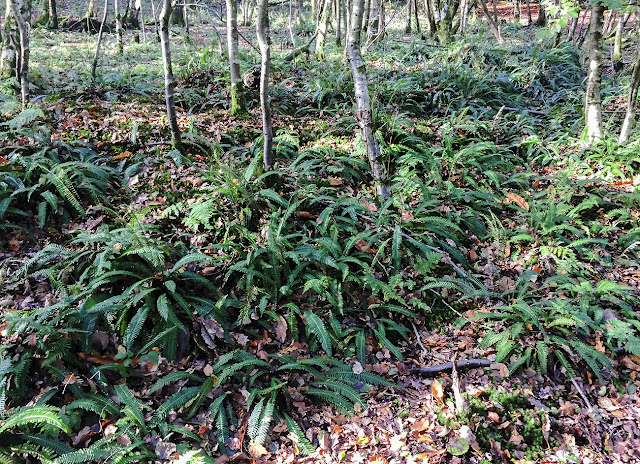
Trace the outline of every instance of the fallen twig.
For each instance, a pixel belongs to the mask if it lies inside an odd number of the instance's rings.
[[[453,369],[453,362],[447,362],[439,365],[424,367],[409,367],[409,370],[413,372],[418,372],[423,375],[430,376],[435,375],[441,372],[451,370]],[[456,369],[468,368],[489,367],[493,362],[487,359],[469,359],[467,360],[463,360],[456,362]]]

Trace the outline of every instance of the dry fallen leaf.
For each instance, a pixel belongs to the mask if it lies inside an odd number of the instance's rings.
[[[353,373],[357,375],[361,374],[364,370],[364,369],[360,362],[356,361],[352,367],[352,369]]]
[[[258,458],[264,455],[268,454],[268,452],[266,448],[261,444],[256,443],[252,441],[251,441],[248,446],[248,450],[250,454],[253,458]]]
[[[362,446],[366,445],[369,443],[370,439],[369,437],[365,436],[360,436],[356,441],[357,445]]]
[[[517,194],[511,192],[506,195],[508,200],[515,203],[526,211],[528,212],[530,209],[529,205],[525,199],[521,196]]]
[[[432,389],[432,394],[435,399],[440,402],[443,402],[444,395],[444,391],[443,386],[438,380],[434,380],[431,385]]]
[[[388,464],[389,461],[384,457],[380,455],[375,455],[368,458],[369,463],[374,464]]]
[[[363,239],[359,239],[355,244],[356,248],[361,251],[363,251],[367,253],[374,254],[377,252],[376,250],[368,247],[366,243]]]
[[[430,424],[428,419],[423,419],[418,421],[416,421],[413,425],[411,430],[419,433],[429,429],[430,428]]]
[[[278,321],[276,324],[275,328],[276,340],[281,343],[284,343],[286,339],[288,326],[286,321],[282,315],[278,315]]]
[[[377,206],[373,203],[370,201],[366,199],[365,198],[362,202],[365,207],[371,212],[377,212],[378,210]]]
[[[338,186],[343,185],[343,181],[339,178],[333,177],[330,176],[328,179],[329,180],[329,184],[333,186]]]

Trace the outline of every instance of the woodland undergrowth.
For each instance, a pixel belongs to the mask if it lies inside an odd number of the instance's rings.
[[[372,48],[367,58],[377,137],[381,145],[392,196],[385,202],[375,197],[353,110],[353,88],[345,59],[336,48],[324,64],[274,61],[272,96],[276,123],[275,170],[263,173],[257,112],[230,119],[225,64],[215,47],[185,46],[178,55],[180,78],[176,98],[189,156],[170,150],[155,46],[131,44],[129,59],[145,64],[130,67],[113,55],[95,83],[89,80],[88,63],[77,64],[77,54],[51,56],[45,48],[69,36],[45,31],[34,37],[34,84],[44,99],[21,112],[6,88],[0,122],[0,224],[3,321],[0,351],[0,459],[6,461],[12,453],[59,463],[168,459],[176,452],[198,463],[243,449],[256,458],[268,452],[274,427],[287,429],[299,453],[312,454],[316,445],[303,433],[308,426],[293,406],[307,398],[352,415],[366,407],[366,395],[394,383],[370,370],[373,349],[386,348],[392,358],[403,362],[413,323],[436,329],[451,324],[476,327],[488,357],[513,372],[526,367],[571,378],[580,370],[604,380],[619,376],[620,360],[640,355],[640,321],[637,316],[640,246],[637,138],[622,148],[607,140],[590,149],[581,148],[578,117],[582,103],[582,57],[572,46],[530,45],[522,32],[505,30],[515,38],[498,50],[476,32],[444,49],[428,41],[386,41]],[[243,66],[258,62],[254,50],[243,51]],[[624,86],[624,76],[605,82],[609,87]]]

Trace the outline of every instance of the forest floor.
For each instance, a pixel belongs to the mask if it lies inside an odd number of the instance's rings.
[[[394,341],[403,359],[369,335],[366,340],[366,362],[360,363],[354,355],[342,359],[358,374],[363,370],[378,373],[395,384],[391,387],[376,386],[363,393],[365,406],[356,403],[351,414],[293,390],[291,411],[317,451],[305,457],[284,420],[274,424],[262,448],[247,448],[245,439],[250,412],[242,410],[250,396],[246,382],[235,383],[230,394],[238,419],[225,443],[228,452],[221,454],[208,409],[203,407],[188,421],[176,411],[168,414],[168,423],[186,428],[218,463],[272,462],[277,463],[456,463],[511,462],[517,464],[542,463],[631,463],[640,461],[640,358],[608,343],[602,332],[589,333],[584,339],[597,351],[611,356],[611,365],[596,372],[580,358],[574,357],[575,377],[557,359],[544,372],[528,361],[518,369],[510,369],[519,357],[496,360],[499,350],[485,343],[491,329],[488,319],[472,320],[480,312],[495,309],[493,295],[459,302],[456,289],[427,289],[422,293],[436,297],[407,296],[431,302],[433,312],[425,311],[419,319],[401,319],[407,326],[406,338]],[[0,262],[13,272],[49,244],[66,244],[77,231],[98,232],[102,226],[123,223],[129,211],[141,213],[141,222],[158,227],[153,238],[185,240],[200,250],[217,244],[214,236],[163,215],[164,210],[181,199],[186,202],[209,181],[205,174],[217,162],[208,150],[195,148],[184,164],[165,156],[170,149],[155,61],[149,57],[136,59],[137,77],[134,83],[123,71],[104,74],[101,84],[87,86],[70,65],[65,73],[51,72],[51,48],[43,47],[34,54],[37,67],[36,90],[57,89],[56,97],[38,103],[44,114],[38,121],[49,128],[51,144],[81,142],[112,166],[136,160],[141,166],[105,205],[119,210],[115,218],[106,208],[88,207],[85,215],[63,224],[57,216],[44,228],[37,227],[35,215],[27,226],[0,230]],[[604,170],[599,159],[583,161],[587,168],[569,173],[567,160],[583,156],[576,144],[559,141],[554,161],[513,168],[527,173],[527,182],[502,189],[489,182],[502,229],[489,230],[484,238],[470,234],[455,246],[470,263],[466,269],[493,291],[516,299],[520,275],[533,271],[532,285],[544,293],[542,300],[571,297],[571,291],[550,294],[540,283],[574,271],[595,287],[601,280],[623,285],[632,299],[640,296],[640,271],[631,258],[637,246],[622,239],[636,229],[640,211],[637,197],[637,170],[627,161],[615,160],[616,169]],[[190,49],[177,53],[186,71],[178,83],[179,124],[185,132],[201,136],[211,144],[231,140],[231,146],[249,149],[260,135],[260,117],[255,98],[249,116],[233,119],[225,111],[227,95],[224,75],[214,69],[201,70],[186,58]],[[580,264],[541,251],[548,243],[566,244],[550,232],[532,244],[516,237],[521,228],[533,234],[535,209],[549,221],[551,206],[535,202],[561,203],[567,199],[559,193],[568,185],[577,192],[566,201],[572,208],[593,197],[602,202],[584,210],[602,226],[589,226],[591,232],[611,227],[603,236],[611,243],[629,245],[597,248],[586,259],[580,254]],[[277,67],[273,83],[282,93],[274,125],[277,130],[299,133],[299,151],[321,145],[351,153],[357,145],[355,131],[342,127],[351,110],[350,102],[333,112],[320,94],[316,113],[297,115],[284,105],[298,97],[285,93],[306,77],[301,70]],[[218,349],[201,339],[202,328],[196,322],[190,329],[197,344],[173,362],[161,357],[154,364],[133,356],[128,367],[106,373],[109,384],[125,382],[135,395],[157,408],[188,383],[178,383],[152,394],[152,386],[165,376],[179,371],[209,375]],[[32,405],[54,388],[61,391],[59,405],[73,403],[72,384],[95,391],[92,366],[124,365],[121,356],[122,336],[97,330],[92,335],[94,351],[80,353],[81,363],[68,366],[69,375],[57,380],[37,362],[39,378],[31,379],[24,404]],[[259,358],[284,353],[303,360],[314,355],[310,340],[297,339],[278,321],[247,334],[232,332],[234,345]],[[45,279],[35,277],[7,287],[0,297],[4,313],[33,310],[54,304],[61,294]],[[336,196],[357,197],[371,213],[378,212],[371,190],[355,179],[322,169],[316,181],[332,189]],[[69,438],[75,449],[87,447],[114,432],[115,421],[87,414]],[[454,117],[440,109],[442,117],[429,140],[430,147],[446,147],[446,124],[463,139],[453,152],[477,142],[472,127],[453,123]],[[169,437],[150,432],[142,438],[159,463],[178,459],[181,451]],[[449,172],[443,160],[440,164],[449,186],[465,188],[472,184],[474,172],[461,161],[452,162]],[[70,37],[54,50],[70,63],[82,52],[88,60],[90,47]],[[0,142],[0,159],[8,162],[15,148],[35,145],[34,137],[25,134]],[[42,340],[16,334],[7,336],[7,321],[1,322],[2,345],[34,346]],[[459,207],[443,190],[435,205],[444,214]],[[419,132],[420,124],[435,124],[435,116],[402,124],[402,130]],[[530,347],[538,340],[531,325],[525,325],[521,348]],[[502,126],[490,125],[496,148],[506,144],[496,139],[514,123],[511,119]],[[315,211],[297,210],[295,222],[319,221]],[[299,304],[314,304],[302,290],[291,298]],[[371,321],[345,318],[344,326],[367,326]],[[623,100],[609,99],[607,109],[613,112],[623,108]],[[621,228],[608,213],[623,209],[619,221],[630,218]],[[366,256],[382,244],[355,245]],[[455,366],[464,360],[480,360],[484,367]],[[401,210],[401,221],[410,223],[416,210]],[[231,153],[226,144],[222,162],[237,162]],[[204,267],[197,270],[204,277],[221,271]],[[46,46],[56,40],[47,32],[40,38]],[[549,230],[573,221],[573,217],[547,226]],[[390,80],[393,70],[384,71],[384,56],[377,63]],[[469,322],[463,326],[454,321],[457,316]],[[342,138],[327,136],[335,132],[348,134]],[[283,159],[281,167],[284,171],[291,160]],[[370,308],[380,303],[373,294]],[[306,91],[321,94],[322,86]],[[122,434],[121,446],[131,445]],[[333,81],[324,90],[331,95]],[[485,53],[486,62],[496,57]],[[598,294],[597,304],[607,299]],[[110,53],[109,64],[118,59]],[[418,371],[433,366],[433,372]]]

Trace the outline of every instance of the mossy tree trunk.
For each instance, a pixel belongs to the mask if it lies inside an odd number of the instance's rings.
[[[164,89],[167,114],[172,140],[172,146],[183,154],[185,153],[182,143],[181,134],[177,119],[174,98],[175,79],[173,75],[170,46],[169,27],[170,19],[173,8],[172,0],[163,0],[163,7],[160,14],[161,32],[160,30],[162,55],[164,68]]]
[[[5,79],[13,77],[17,77],[17,68],[19,49],[19,41],[20,43],[19,33],[15,18],[12,12],[12,0],[6,0],[5,7],[5,15],[2,33],[2,49],[0,55],[0,77]]]
[[[602,41],[603,25],[604,6],[596,0],[592,5],[590,26],[589,33],[590,38],[589,47],[589,65],[586,83],[585,102],[585,119],[587,140],[588,144],[594,144],[602,138],[602,113],[600,87],[601,88],[603,47]]]
[[[263,163],[265,171],[270,170],[273,166],[273,133],[271,111],[269,97],[269,86],[270,66],[271,62],[270,55],[270,28],[268,12],[268,0],[259,0],[258,5],[258,13],[256,27],[257,36],[261,57],[260,98],[263,127]]]
[[[326,37],[329,25],[330,18],[330,14],[333,4],[333,0],[325,0],[322,9],[322,11],[318,25],[317,31],[316,42],[315,55],[318,60],[325,60],[325,53],[324,49],[326,42]]]
[[[425,0],[425,11],[427,18],[427,23],[428,33],[432,38],[436,34],[437,30],[437,26],[435,20],[434,9],[431,0]]]
[[[246,104],[241,73],[240,69],[238,45],[239,41],[237,22],[237,0],[226,0],[227,10],[227,36],[228,54],[230,69],[231,91],[231,103],[230,114],[234,115],[246,113]]]
[[[489,25],[492,32],[498,43],[503,43],[503,39],[501,33],[499,25],[494,19],[490,13],[486,4],[486,0],[480,0],[481,7]]]
[[[356,103],[357,107],[355,116],[361,130],[361,135],[365,145],[368,159],[377,194],[384,198],[388,198],[389,194],[386,184],[386,177],[383,166],[380,162],[381,152],[379,145],[376,140],[373,125],[371,108],[365,64],[362,59],[360,51],[361,45],[361,34],[365,0],[353,0],[350,26],[346,50],[352,73],[353,78]]]

